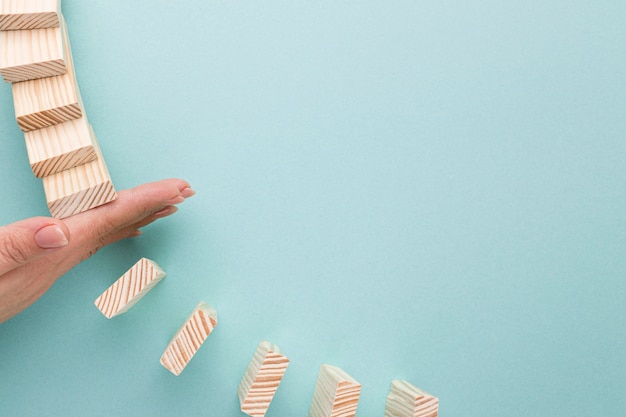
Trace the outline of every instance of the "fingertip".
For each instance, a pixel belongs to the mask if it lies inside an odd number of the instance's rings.
[[[195,190],[194,190],[189,187],[187,187],[182,190],[181,191],[181,196],[185,197],[183,198],[188,198],[193,196],[196,194]]]

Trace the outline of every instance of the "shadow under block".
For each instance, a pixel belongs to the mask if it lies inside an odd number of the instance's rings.
[[[88,122],[84,116],[79,119],[24,133],[27,151],[31,167],[36,177],[46,177],[95,160],[97,156]]]
[[[96,307],[102,312],[105,317],[109,318],[125,313],[141,299],[165,277],[166,273],[153,261],[146,258],[142,258],[127,271],[115,282],[95,300]]]
[[[91,128],[90,129],[97,157],[94,161],[45,177],[42,181],[49,209],[52,216],[58,218],[64,218],[88,210],[115,200],[117,194],[113,185],[97,141]]]
[[[18,82],[66,74],[65,54],[62,34],[60,28],[0,31],[0,73],[6,82]]]
[[[360,395],[361,385],[343,370],[337,367],[326,365],[322,365],[320,369],[314,392],[313,399],[309,413],[309,417],[354,417],[357,407]]]
[[[50,126],[79,118],[83,115],[79,89],[76,81],[66,23],[62,22],[61,28],[66,50],[66,63],[67,73],[60,75],[13,83],[12,88],[16,120],[21,130],[25,132]]]
[[[214,309],[203,302],[200,302],[169,343],[161,357],[160,362],[164,367],[177,376],[181,373],[204,342],[214,329],[217,324],[217,313]]]
[[[51,28],[59,26],[59,16],[61,13],[61,0],[0,0],[0,30],[21,30]]]
[[[394,380],[391,385],[390,392],[386,400],[385,417],[437,417],[439,401],[438,398],[431,395],[405,381],[398,380]]]
[[[238,389],[238,395],[240,402],[241,411],[253,417],[260,417],[264,416],[268,409],[278,387],[283,377],[289,363],[289,359],[285,357],[277,346],[267,341],[261,341],[243,377]]]

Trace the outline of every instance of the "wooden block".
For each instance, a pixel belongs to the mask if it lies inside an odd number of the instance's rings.
[[[59,17],[61,13],[61,0],[0,0],[0,30],[22,30],[51,28],[59,26]]]
[[[391,385],[390,392],[386,400],[385,417],[438,417],[438,398],[431,395],[405,381],[394,380]]]
[[[63,37],[60,28],[51,28],[49,29],[17,30],[11,31],[0,31],[0,73],[6,82],[17,82],[60,75],[67,73]]]
[[[36,177],[49,176],[95,160],[97,156],[93,141],[90,127],[85,116],[79,119],[24,133],[27,151],[31,167]]]
[[[83,115],[83,107],[72,61],[71,47],[69,41],[67,26],[63,20],[60,27],[66,49],[66,64],[67,72],[61,75],[13,83],[12,88],[15,112],[18,125],[25,132],[50,126],[79,118]]]
[[[354,417],[357,407],[360,395],[361,385],[343,370],[337,367],[326,365],[322,365],[320,369],[309,414],[309,417]]]
[[[100,311],[109,319],[115,316],[125,313],[133,306],[164,278],[166,274],[154,261],[146,258],[142,258],[126,272],[114,283],[95,300],[95,304]]]
[[[64,218],[90,209],[104,204],[114,200],[117,196],[97,141],[90,127],[97,158],[93,161],[43,178],[43,185],[49,209],[53,217]]]
[[[162,365],[175,375],[179,376],[189,362],[204,342],[214,329],[217,323],[217,312],[212,308],[203,302],[200,302],[182,326],[177,332],[169,343],[160,359]]]
[[[289,363],[288,358],[284,356],[277,346],[267,341],[261,341],[256,351],[238,388],[238,394],[240,402],[241,411],[251,416],[260,417],[264,416],[267,411],[286,370]]]

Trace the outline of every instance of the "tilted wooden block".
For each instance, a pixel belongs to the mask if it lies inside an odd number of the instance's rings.
[[[288,366],[289,362],[288,358],[284,356],[277,346],[267,341],[261,341],[243,377],[238,389],[241,411],[253,417],[261,417],[265,415]]]
[[[390,392],[386,400],[385,417],[437,417],[439,401],[438,398],[431,395],[405,381],[398,380],[394,380],[391,385]]]
[[[126,312],[142,298],[164,278],[167,274],[153,261],[146,258],[142,258],[126,272],[114,283],[95,300],[95,305],[108,319]]]
[[[25,132],[50,126],[79,118],[83,115],[83,107],[77,82],[75,76],[67,28],[65,23],[62,19],[61,30],[66,48],[66,64],[67,72],[61,75],[13,83],[12,88],[16,119],[19,126]]]
[[[200,302],[182,326],[177,332],[169,343],[160,359],[161,364],[171,372],[178,377],[198,350],[217,325],[217,313],[214,309],[203,302]]]
[[[113,185],[97,141],[90,126],[97,158],[93,161],[43,178],[43,185],[49,209],[53,217],[64,218],[79,213],[115,200],[117,194]]]
[[[52,175],[95,160],[97,156],[92,137],[91,129],[85,116],[79,119],[24,133],[27,151],[31,167],[36,177],[43,177]]]
[[[6,82],[17,82],[60,75],[66,73],[65,53],[62,33],[60,28],[0,31],[0,73]]]
[[[51,28],[59,26],[59,16],[61,13],[61,0],[0,0],[0,30],[23,30],[30,29]]]
[[[322,365],[320,369],[309,414],[309,417],[354,417],[357,407],[360,395],[361,385],[343,370],[337,367],[326,365]]]

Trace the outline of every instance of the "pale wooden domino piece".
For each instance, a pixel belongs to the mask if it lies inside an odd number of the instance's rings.
[[[85,116],[79,119],[24,133],[27,151],[31,167],[36,177],[43,177],[52,175],[95,160],[97,156],[92,137],[91,129]]]
[[[63,18],[60,26],[66,50],[66,64],[67,72],[61,75],[13,83],[12,88],[16,120],[21,129],[26,132],[79,118],[83,115],[83,107],[78,85],[76,81],[67,27]]]
[[[169,343],[161,357],[160,362],[164,367],[177,376],[181,373],[198,350],[217,325],[217,313],[214,309],[203,302],[200,302]]]
[[[99,146],[92,129],[90,128],[97,158],[93,161],[43,178],[43,185],[49,209],[53,217],[64,218],[113,201],[117,196]]]
[[[308,417],[354,417],[357,407],[360,395],[361,385],[344,371],[340,368],[328,365],[322,365],[320,369]]]
[[[17,82],[60,75],[66,73],[67,69],[63,38],[61,29],[57,28],[24,30],[0,31],[0,73],[6,82]]]
[[[61,13],[61,0],[0,0],[0,30],[17,30],[40,29],[58,27]]]
[[[391,385],[390,392],[386,400],[385,417],[437,417],[439,401],[437,397],[435,397],[407,382],[408,381],[393,380]]]
[[[146,258],[142,258],[127,271],[95,300],[96,307],[102,312],[105,317],[109,318],[125,313],[142,298],[164,278],[166,274],[156,262]]]
[[[261,417],[265,415],[288,366],[289,360],[280,350],[276,345],[266,341],[261,341],[246,371],[238,388],[238,395],[240,402],[241,411],[253,417]]]

